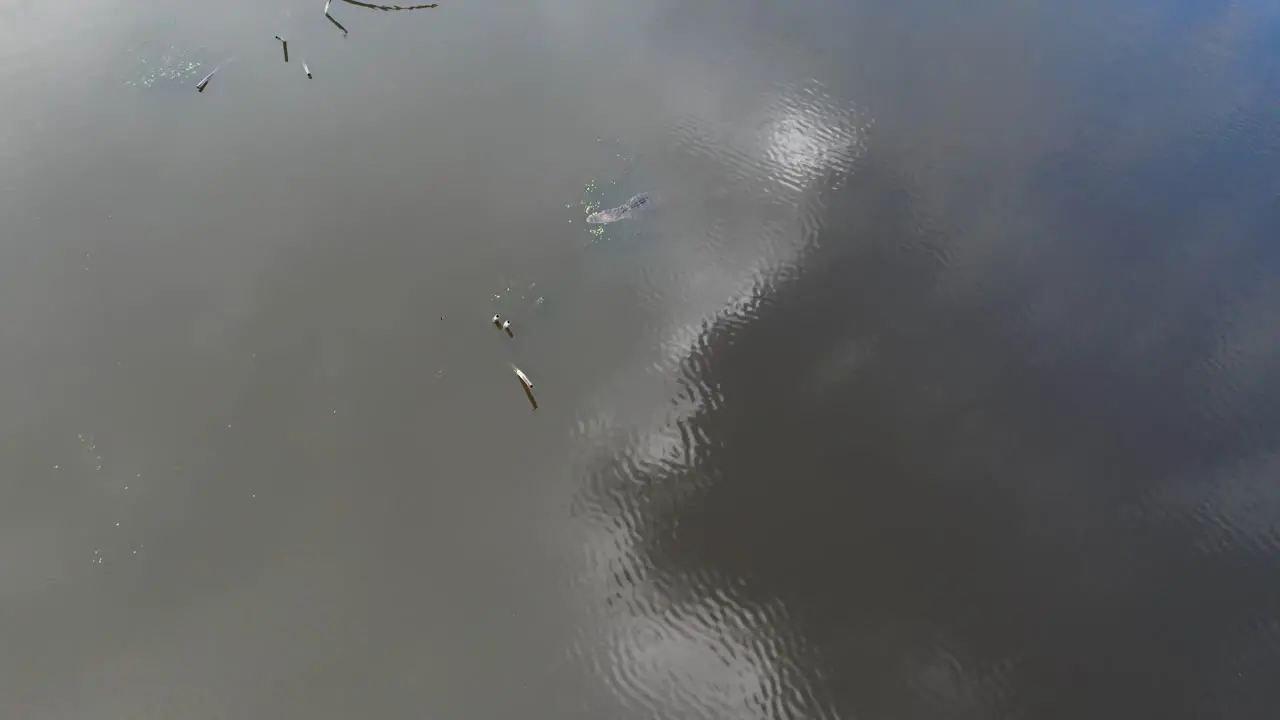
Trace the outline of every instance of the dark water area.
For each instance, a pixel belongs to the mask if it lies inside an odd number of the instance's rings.
[[[147,3],[103,0],[78,6],[13,5],[3,12],[0,218],[0,717],[27,718],[1273,718],[1280,710],[1280,355],[1274,338],[1280,304],[1280,11],[1265,2],[830,2],[734,3],[442,2],[417,10],[333,0],[329,23],[320,2]],[[602,227],[584,218],[650,192],[644,212]],[[533,410],[511,366],[533,379]]]

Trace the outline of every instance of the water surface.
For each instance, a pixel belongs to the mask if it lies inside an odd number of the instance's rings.
[[[1264,3],[972,3],[955,9],[925,2],[675,3],[441,3],[430,11],[392,12],[334,2],[345,37],[312,1],[151,4],[111,0],[84,7],[16,6],[5,14],[1,246],[0,715],[25,718],[678,717],[750,718],[1272,717],[1280,673],[1274,454],[1280,442],[1274,333],[1279,230],[1277,12]],[[585,215],[650,190],[662,194],[662,211],[599,229]],[[514,363],[537,384],[535,412],[509,369]],[[494,312],[514,321],[512,338],[488,323]],[[194,83],[231,57],[201,94]]]

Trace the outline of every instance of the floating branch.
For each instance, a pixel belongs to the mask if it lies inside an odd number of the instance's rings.
[[[356,0],[343,0],[345,3],[365,8],[386,11],[399,11],[429,9],[433,9],[438,7],[437,3],[409,6],[387,5],[380,5],[367,3]]]

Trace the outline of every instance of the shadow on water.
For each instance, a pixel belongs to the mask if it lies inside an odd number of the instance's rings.
[[[950,270],[945,249],[973,240],[923,215],[918,190],[885,159],[877,157],[826,198],[822,228],[801,262],[742,312],[706,330],[683,369],[684,400],[700,408],[671,431],[679,446],[656,459],[638,443],[603,463],[578,506],[627,536],[631,567],[611,581],[632,615],[673,623],[670,607],[693,598],[709,637],[747,628],[761,645],[795,657],[778,661],[750,704],[776,717],[1262,717],[1280,702],[1280,547],[1276,449],[1280,447],[1280,382],[1271,321],[1280,297],[1268,284],[1280,265],[1280,217],[1267,152],[1280,119],[1274,110],[1246,124],[1232,119],[1188,145],[1117,161],[1099,159],[1099,146],[1079,147],[1040,173],[1015,213],[1032,216],[1035,230],[990,264],[980,293],[940,293]],[[613,647],[610,662],[625,666],[635,653]]]

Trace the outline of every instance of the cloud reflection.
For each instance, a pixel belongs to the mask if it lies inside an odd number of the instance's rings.
[[[917,141],[869,147],[842,166],[842,147],[783,115],[762,126],[768,151],[744,151],[725,128],[690,121],[681,126],[686,149],[720,161],[723,175],[759,190],[762,167],[791,208],[812,208],[812,245],[780,262],[739,264],[701,287],[738,288],[750,276],[757,294],[673,317],[665,336],[680,390],[650,426],[599,434],[610,446],[580,501],[610,590],[624,609],[609,618],[615,652],[600,665],[650,712],[690,708],[684,687],[700,687],[704,714],[794,716],[907,717],[1075,717],[1103,707],[1131,716],[1240,717],[1274,707],[1280,628],[1274,608],[1277,494],[1267,489],[1280,427],[1268,318],[1276,313],[1274,242],[1280,230],[1271,165],[1280,119],[1267,97],[1276,83],[1250,74],[1248,50],[1223,66],[1220,47],[1209,42],[1222,90],[1192,74],[1158,88],[1137,86],[1199,34],[1193,30],[1162,41],[1114,82],[1142,94],[1106,103],[1025,108],[999,125],[1039,129],[1038,119],[1055,115],[1061,135],[1021,137],[1022,156],[983,165],[984,153],[949,146],[1000,147],[1000,133],[962,137],[942,119],[917,120]],[[740,637],[723,628],[747,627],[745,646],[782,649],[747,656],[750,676],[713,660],[709,637]],[[1186,88],[1205,102],[1146,132],[1150,108],[1167,108]],[[1010,86],[989,101],[1012,112],[1021,88]],[[1103,49],[1135,62],[1128,44]],[[711,273],[701,266],[681,274],[704,281]]]
[[[707,479],[699,477],[698,461],[707,437],[692,437],[693,426],[669,409],[656,416],[658,429],[630,432],[605,413],[585,422],[580,431],[599,442],[615,441],[621,456],[593,478],[592,492],[580,499],[581,519],[591,527],[589,576],[601,579],[596,591],[610,608],[600,645],[582,650],[625,704],[650,715],[686,707],[705,717],[830,717],[808,684],[804,643],[789,624],[784,603],[753,598],[739,592],[737,579],[706,569],[672,575],[670,568],[656,566],[654,531],[665,537],[679,529],[663,525],[687,503],[695,503]],[[759,136],[720,133],[714,124],[692,118],[682,131],[680,143],[699,155],[745,163],[746,173],[767,181],[753,189],[781,193],[781,198],[767,201],[787,210],[788,221],[769,227],[764,242],[803,234],[809,222],[802,216],[813,209],[806,198],[831,179],[848,173],[864,150],[865,120],[813,86],[789,87],[762,107]],[[710,324],[751,316],[765,289],[760,278],[777,272],[777,263],[796,259],[786,252],[723,254],[714,263],[703,257],[661,256],[663,265],[691,269],[671,279],[661,292],[681,303],[663,306],[667,315],[661,342],[663,365],[676,370],[700,351]],[[715,405],[714,393],[699,380],[686,387],[698,396],[678,406],[693,414]],[[698,248],[670,247],[669,253],[697,252]]]

